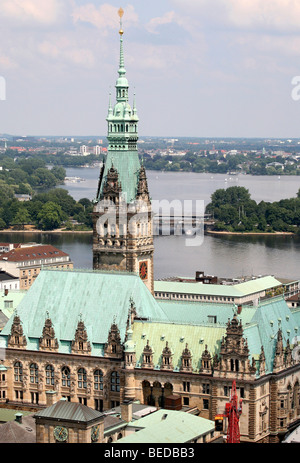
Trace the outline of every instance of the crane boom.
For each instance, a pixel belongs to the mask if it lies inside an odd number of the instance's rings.
[[[242,400],[238,401],[238,398],[236,388],[236,384],[235,379],[232,384],[231,397],[230,402],[226,403],[225,408],[225,413],[222,415],[218,415],[216,418],[224,417],[228,419],[227,436],[226,443],[240,443],[239,419],[242,412]]]

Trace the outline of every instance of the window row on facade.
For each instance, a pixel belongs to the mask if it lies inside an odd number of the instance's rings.
[[[101,369],[95,369],[93,372],[93,387],[95,391],[102,391],[105,377]],[[30,384],[38,384],[41,370],[36,363],[31,363],[29,367],[29,380]],[[116,371],[111,371],[109,379],[110,390],[113,392],[120,392],[120,374]],[[60,371],[61,374],[60,379],[62,387],[71,387],[71,372],[69,367],[63,366]],[[48,364],[45,368],[45,384],[51,386],[55,386],[55,370],[52,364]],[[87,371],[83,368],[79,368],[77,371],[77,387],[80,389],[87,389]],[[22,363],[18,361],[14,363],[14,381],[18,383],[23,383],[24,379],[24,372]]]

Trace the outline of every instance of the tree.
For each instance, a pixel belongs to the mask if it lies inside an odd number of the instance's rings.
[[[39,227],[43,230],[52,230],[60,227],[63,213],[61,207],[53,202],[49,201],[50,202],[45,203],[42,208],[39,214],[38,213]]]
[[[39,187],[48,188],[56,186],[57,182],[57,180],[55,176],[46,168],[37,168],[34,172],[34,174],[30,177],[29,181],[32,186],[35,187]]]
[[[24,229],[24,225],[29,223],[30,221],[30,215],[27,209],[23,206],[22,205],[14,217],[12,221],[12,225],[19,227],[23,230]]]

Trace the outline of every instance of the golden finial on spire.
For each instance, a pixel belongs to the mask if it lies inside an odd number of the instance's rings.
[[[124,32],[123,33],[122,26],[122,18],[124,14],[124,11],[121,7],[118,11],[118,14],[120,18],[120,29],[119,34],[122,36]]]

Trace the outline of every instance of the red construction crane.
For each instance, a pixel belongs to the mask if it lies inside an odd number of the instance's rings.
[[[231,394],[231,398],[230,402],[226,403],[225,408],[225,413],[221,415],[217,415],[215,418],[216,425],[220,424],[220,422],[225,416],[228,420],[227,435],[226,443],[240,443],[239,419],[242,412],[242,400],[238,401],[236,389],[236,382],[233,380]]]

